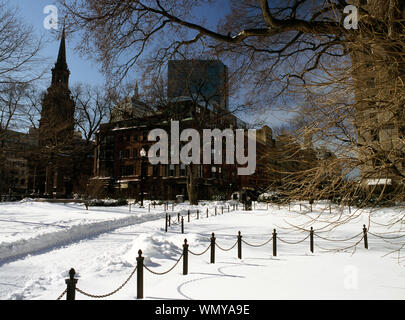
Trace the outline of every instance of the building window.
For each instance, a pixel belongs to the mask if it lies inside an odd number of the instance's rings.
[[[105,153],[105,160],[109,161],[113,161],[114,159],[114,152],[110,150],[111,151],[106,150]]]
[[[185,164],[181,164],[180,167],[180,176],[186,176],[186,168]]]
[[[138,151],[135,147],[133,150],[133,158],[137,158],[138,156]]]
[[[153,165],[153,177],[158,177],[159,175],[159,166],[157,165]]]
[[[129,176],[133,175],[134,172],[133,167],[134,166],[123,166],[122,169],[122,176]]]
[[[170,164],[169,167],[169,176],[173,177],[175,174],[175,166],[172,164]]]

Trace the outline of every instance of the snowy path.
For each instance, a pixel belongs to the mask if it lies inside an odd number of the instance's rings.
[[[236,248],[224,253],[216,248],[216,264],[209,264],[209,251],[202,256],[189,255],[189,275],[182,276],[182,262],[169,274],[162,276],[151,274],[145,270],[145,299],[402,299],[405,295],[405,271],[392,254],[382,258],[387,251],[387,243],[370,237],[370,250],[365,250],[361,242],[353,255],[352,250],[340,252],[321,252],[317,245],[328,248],[335,247],[340,243],[328,243],[319,238],[315,240],[315,254],[310,253],[308,240],[296,245],[290,245],[278,242],[278,257],[272,257],[272,243],[260,248],[253,248],[243,244],[243,260],[236,259]],[[56,299],[65,288],[64,280],[70,267],[74,267],[78,273],[78,288],[93,294],[104,294],[116,289],[127,278],[134,268],[138,250],[142,248],[145,258],[145,264],[155,271],[161,272],[170,268],[181,254],[183,241],[187,238],[192,251],[201,252],[208,246],[211,232],[215,232],[218,244],[225,249],[235,244],[237,232],[242,231],[243,239],[254,244],[262,243],[270,237],[274,227],[281,238],[294,242],[304,238],[306,234],[286,229],[289,223],[304,223],[309,220],[296,213],[273,209],[268,211],[244,212],[234,212],[186,223],[186,234],[181,234],[178,226],[173,226],[168,234],[163,231],[164,219],[149,221],[121,228],[21,258],[0,265],[0,299]],[[334,237],[341,239],[356,235],[367,220],[367,216],[361,216],[333,232]],[[123,289],[108,299],[136,299],[136,280],[134,276]],[[388,212],[378,216],[379,221],[385,221],[392,215]],[[78,292],[77,299],[89,299]]]

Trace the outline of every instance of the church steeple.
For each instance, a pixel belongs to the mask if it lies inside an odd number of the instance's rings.
[[[64,85],[68,86],[68,81],[70,73],[67,65],[66,58],[66,52],[65,29],[63,28],[59,49],[57,61],[56,60],[55,66],[52,70],[52,84],[56,84],[60,83]]]
[[[52,68],[52,82],[43,99],[42,106],[40,125],[41,142],[43,145],[51,143],[49,141],[50,137],[56,137],[58,143],[64,139],[68,139],[74,134],[74,117],[75,105],[69,89],[69,78],[70,72],[67,65],[66,58],[65,29],[63,29],[61,37],[58,55],[54,68]]]
[[[67,69],[66,54],[65,34],[65,29],[63,28],[61,40],[59,50],[57,61],[55,65],[63,67]]]

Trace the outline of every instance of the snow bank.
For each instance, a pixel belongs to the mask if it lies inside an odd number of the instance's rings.
[[[135,224],[159,219],[164,217],[166,213],[162,213],[156,214],[156,213],[139,216],[132,216],[97,222],[82,223],[68,227],[62,230],[40,234],[32,238],[23,239],[12,242],[0,242],[0,261],[10,258],[62,245],[72,242],[95,236],[105,232],[108,232],[118,228],[129,226]]]

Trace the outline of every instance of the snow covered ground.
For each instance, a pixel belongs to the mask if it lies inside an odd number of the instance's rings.
[[[400,246],[405,239],[401,223],[393,229],[385,226],[401,212],[399,208],[383,209],[373,213],[346,208],[342,212],[333,207],[331,215],[327,203],[318,203],[310,213],[308,205],[285,207],[258,205],[254,211],[234,211],[228,212],[228,203],[216,202],[200,203],[199,207],[183,204],[168,208],[175,222],[179,211],[185,220],[185,234],[181,234],[180,225],[172,225],[166,234],[164,227],[164,210],[162,205],[148,211],[148,201],[145,208],[132,207],[131,213],[128,207],[90,207],[87,212],[81,204],[54,204],[25,201],[17,203],[0,203],[0,299],[56,299],[66,288],[65,282],[70,268],[75,268],[78,280],[77,287],[86,292],[97,295],[108,293],[118,288],[128,277],[135,267],[139,248],[143,253],[146,266],[157,272],[163,272],[171,268],[182,254],[182,246],[186,237],[192,252],[201,253],[209,246],[211,233],[215,233],[217,244],[224,249],[231,248],[236,242],[238,231],[242,232],[243,240],[254,245],[263,243],[271,238],[273,229],[277,229],[277,257],[272,257],[272,242],[260,247],[242,245],[242,259],[237,259],[237,246],[229,251],[221,251],[217,246],[215,264],[210,264],[210,251],[200,256],[189,255],[189,275],[182,275],[182,261],[167,275],[156,275],[144,270],[144,291],[146,299],[378,299],[403,299],[405,295],[405,273],[404,264],[395,253],[387,254]],[[105,299],[136,299],[136,274],[122,289]],[[389,241],[368,233],[369,250],[364,249],[362,234],[363,223],[369,227],[369,231],[377,235],[389,231],[384,237],[394,238]],[[293,245],[308,236],[308,231],[311,226],[315,229],[315,253],[309,251],[309,239]],[[187,222],[187,209],[192,209],[191,223]],[[76,299],[90,299],[77,291]],[[330,222],[335,226],[340,223],[336,228],[330,230]],[[211,217],[205,218],[207,207]],[[201,219],[196,220],[196,208]],[[220,215],[222,205],[225,213]],[[218,215],[214,216],[215,205]]]

